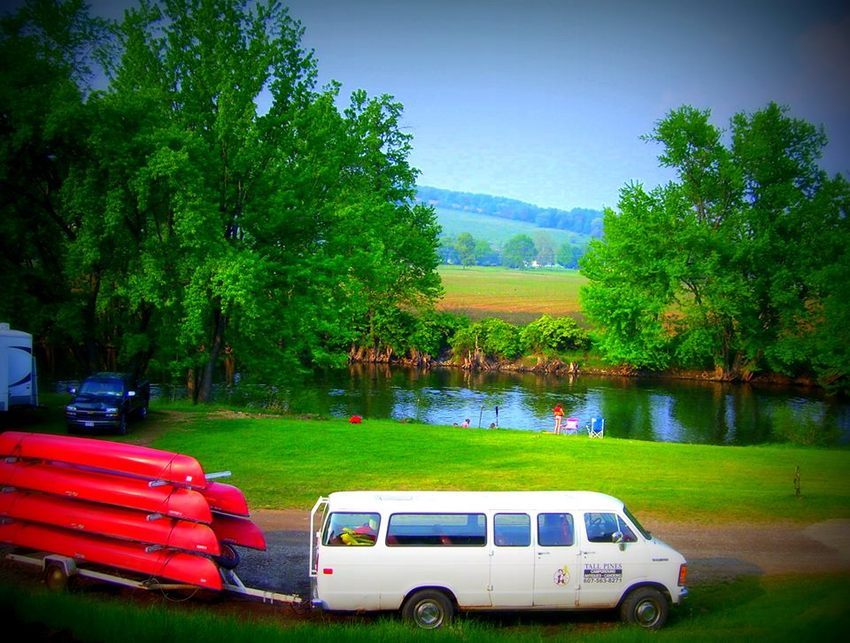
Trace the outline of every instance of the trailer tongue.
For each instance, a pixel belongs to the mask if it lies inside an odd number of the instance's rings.
[[[41,568],[49,585],[63,586],[70,577],[79,576],[140,589],[185,587],[229,592],[274,603],[302,603],[301,597],[246,587],[234,570],[239,558],[232,546],[266,550],[266,541],[261,529],[251,521],[245,497],[237,487],[212,480],[221,474],[205,474],[200,464],[190,456],[133,445],[85,438],[10,431],[0,434],[0,542],[19,547],[5,558]]]

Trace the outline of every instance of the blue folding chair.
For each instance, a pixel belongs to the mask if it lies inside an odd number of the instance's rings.
[[[604,434],[604,426],[605,422],[603,417],[593,417],[590,424],[588,428],[588,436],[591,438],[603,438]]]

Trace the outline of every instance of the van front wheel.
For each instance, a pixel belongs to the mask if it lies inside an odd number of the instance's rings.
[[[654,588],[644,587],[632,591],[621,605],[621,618],[624,622],[635,624],[647,629],[655,630],[661,628],[667,620],[669,609],[668,601],[662,593]]]
[[[437,590],[420,590],[414,594],[407,600],[402,609],[402,617],[406,620],[412,622],[422,629],[435,629],[447,624],[452,620],[454,612],[453,605],[445,593]]]

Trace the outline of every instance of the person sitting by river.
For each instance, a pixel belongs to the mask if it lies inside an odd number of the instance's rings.
[[[468,428],[470,425],[470,419],[468,418],[466,418],[461,425],[462,428]]]

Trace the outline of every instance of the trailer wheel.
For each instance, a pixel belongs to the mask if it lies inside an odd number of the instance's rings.
[[[47,565],[44,571],[44,580],[47,588],[53,591],[65,591],[69,586],[71,580],[62,565],[56,563]]]
[[[655,630],[660,628],[665,624],[669,610],[668,602],[664,595],[656,589],[648,587],[636,589],[629,594],[621,605],[621,618],[624,622],[638,625],[646,629]]]
[[[436,629],[451,622],[454,614],[454,608],[451,602],[444,592],[436,590],[427,590],[419,590],[407,600],[402,609],[402,617],[423,629]]]
[[[236,568],[241,560],[241,557],[239,553],[234,547],[224,542],[221,547],[221,554],[214,557],[214,561],[221,567],[224,569],[231,570]]]

